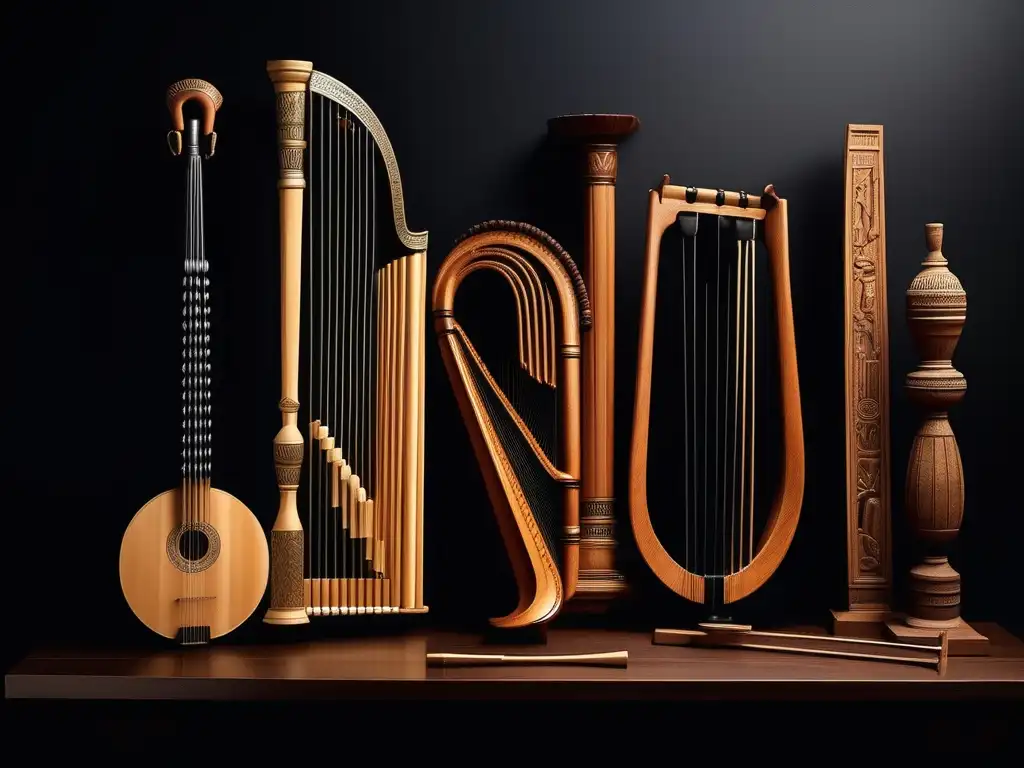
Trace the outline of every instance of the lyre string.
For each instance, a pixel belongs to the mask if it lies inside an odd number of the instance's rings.
[[[687,299],[686,272],[686,236],[684,232],[682,239],[683,254],[682,267],[683,336],[684,421],[684,567],[691,570],[690,551],[689,459],[689,433],[688,412],[689,408],[688,343],[688,336],[686,319]],[[694,542],[696,539],[696,531],[694,531]],[[696,243],[694,242],[694,255]]]
[[[757,326],[756,303],[756,230],[757,224],[756,220],[752,221],[753,233],[749,242],[750,264],[751,327],[751,431],[750,444],[751,448],[750,469],[750,506],[749,517],[748,555],[747,564],[753,560],[753,542],[754,508],[755,498],[754,493],[756,445],[755,440],[756,408],[755,388],[756,374],[756,338]]]
[[[719,496],[719,405],[721,345],[720,334],[721,258],[721,235],[722,219],[720,215],[716,217],[716,276],[715,351],[715,446],[714,473],[714,496],[713,513],[715,520],[715,537],[719,538],[719,518],[722,518],[721,540],[722,544],[722,559],[715,569],[716,575],[724,576],[725,568],[725,555],[726,528]]]

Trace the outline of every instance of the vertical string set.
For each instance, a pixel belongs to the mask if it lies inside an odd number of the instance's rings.
[[[341,105],[310,92],[308,265],[309,299],[309,477],[307,543],[308,613],[319,615],[373,611],[375,590],[363,580],[381,576],[372,570],[380,509],[374,502],[376,448],[377,318],[375,143],[369,131]]]
[[[186,193],[186,221],[182,321],[182,523],[178,546],[184,562],[182,597],[179,601],[179,625],[182,629],[181,641],[186,644],[206,642],[207,614],[206,574],[201,562],[210,545],[205,529],[209,526],[212,455],[212,424],[210,344],[209,265],[206,257],[203,206],[202,159],[199,153],[197,127],[191,126],[190,131]]]
[[[713,613],[724,599],[722,578],[746,568],[754,557],[754,482],[756,334],[755,272],[756,220],[715,215],[714,256],[705,248],[697,248],[700,214],[685,212],[677,216],[682,242],[682,284],[683,514],[683,569],[711,578],[706,600]],[[736,238],[736,259],[722,258],[723,240]]]

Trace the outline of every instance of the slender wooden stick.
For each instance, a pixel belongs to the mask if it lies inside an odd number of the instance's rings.
[[[623,651],[586,654],[536,655],[481,654],[467,653],[427,653],[427,665],[434,667],[457,666],[482,666],[512,664],[571,665],[602,666],[625,668],[628,663],[628,651]]]
[[[923,665],[936,668],[940,676],[945,674],[948,656],[948,640],[946,631],[940,632],[938,645],[927,645],[826,635],[812,635],[793,633],[725,629],[713,631],[658,629],[654,635],[654,643],[665,645],[699,645],[707,647],[732,647],[836,657]],[[762,642],[749,642],[747,638],[790,641],[786,643]],[[816,645],[835,645],[837,649],[821,648]],[[861,651],[841,649],[861,646]],[[906,652],[917,652],[925,655],[911,656]],[[892,653],[886,653],[884,649],[891,649]]]

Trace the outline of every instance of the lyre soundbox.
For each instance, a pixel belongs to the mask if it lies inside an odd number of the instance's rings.
[[[804,492],[804,440],[789,271],[787,204],[770,185],[761,195],[671,185],[667,175],[658,189],[650,191],[630,470],[630,513],[637,546],[648,566],[666,587],[704,608],[710,625],[729,624],[729,607],[759,589],[778,570],[797,530]]]
[[[173,126],[166,136],[171,153],[185,165],[182,305],[167,322],[181,325],[181,404],[169,404],[168,413],[181,408],[181,485],[155,496],[135,514],[124,534],[120,550],[119,571],[124,598],[141,622],[154,632],[185,645],[203,645],[236,629],[253,614],[265,594],[268,577],[268,547],[265,533],[253,513],[233,495],[213,487],[213,406],[211,348],[211,263],[204,236],[203,166],[214,154],[216,145],[215,116],[223,101],[220,91],[204,80],[189,78],[172,84],[165,95]],[[200,117],[187,117],[184,108],[199,105]]]
[[[580,383],[581,335],[592,323],[588,293],[574,260],[550,235],[526,223],[497,220],[477,225],[459,239],[441,265],[433,286],[432,310],[442,356],[511,562],[519,594],[518,604],[509,614],[489,620],[496,629],[541,630],[575,593],[579,575],[580,513]],[[478,299],[485,308],[483,320],[475,325],[457,311],[457,300]]]
[[[263,620],[271,624],[305,624],[312,617],[427,612],[423,597],[424,361],[427,233],[407,228],[401,179],[394,151],[382,124],[368,104],[348,86],[303,61],[281,60],[266,64],[277,98],[281,269],[281,427],[274,440],[274,460],[281,501],[271,535],[270,607]]]

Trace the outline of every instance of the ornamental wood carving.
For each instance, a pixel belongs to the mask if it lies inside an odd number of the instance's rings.
[[[845,301],[845,378],[847,550],[848,598],[851,620],[881,621],[888,612],[891,598],[891,525],[889,419],[889,381],[884,194],[883,127],[879,125],[848,125],[845,152],[845,222],[844,245]]]

